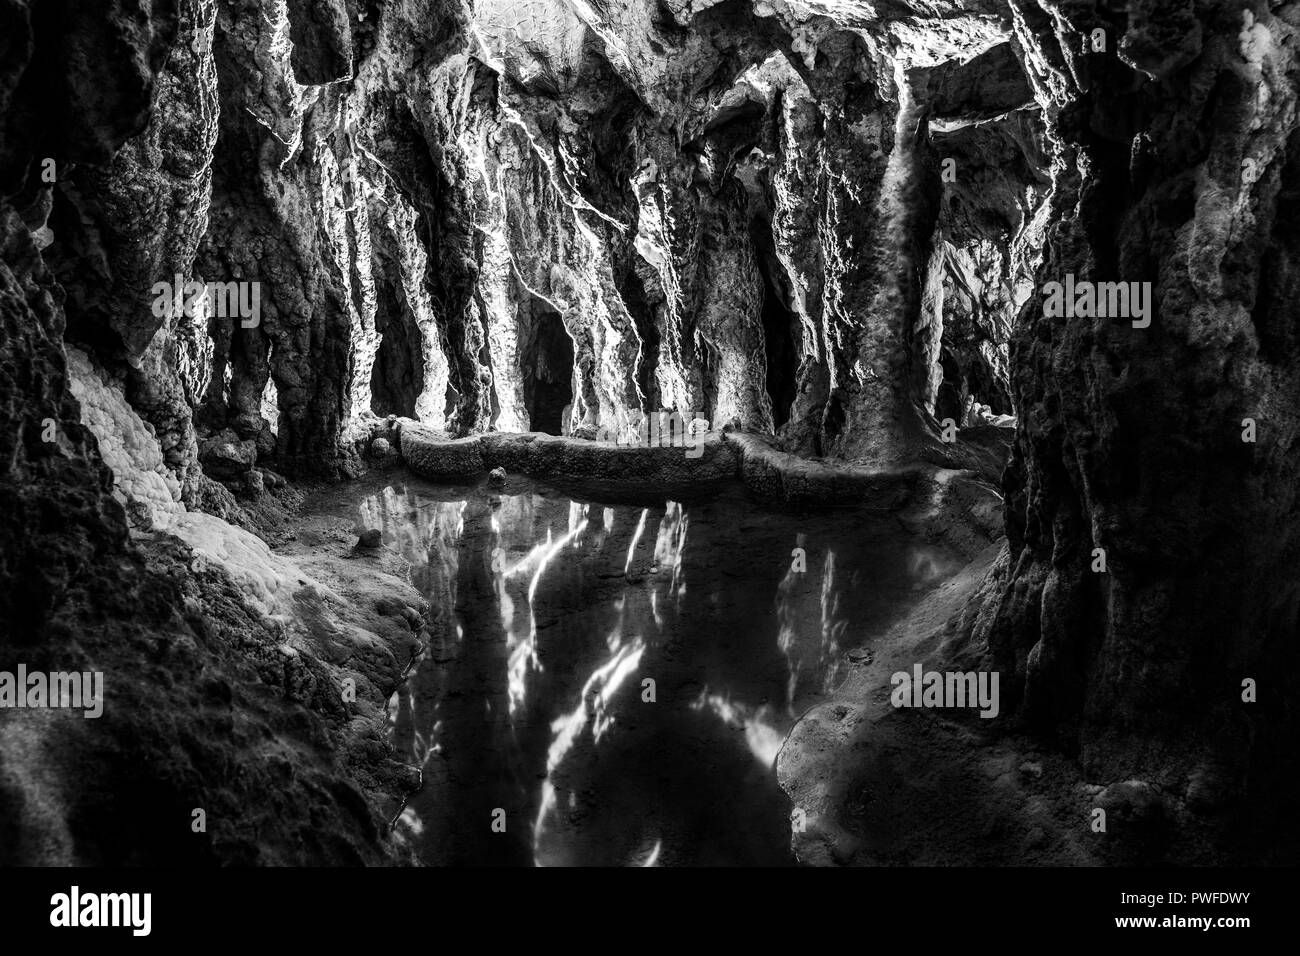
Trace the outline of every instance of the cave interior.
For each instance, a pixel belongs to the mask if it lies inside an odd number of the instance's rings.
[[[1300,132],[1300,13],[1283,3],[1187,2],[696,0],[163,0],[147,5],[0,0],[0,400],[7,411],[0,470],[0,670],[102,673],[105,720],[69,720],[41,746],[0,685],[0,863],[745,865],[1294,863],[1300,668],[1300,332]],[[900,682],[931,673],[997,676],[995,704],[896,693]],[[179,841],[161,819],[207,807],[207,828]]]

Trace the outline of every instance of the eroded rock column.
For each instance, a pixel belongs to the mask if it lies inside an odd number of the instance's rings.
[[[1300,353],[1292,304],[1297,296],[1295,202],[1300,193],[1293,24],[1260,6],[1130,3],[1126,20],[1060,5],[1016,3],[1017,32],[1053,144],[1054,188],[1039,287],[1072,274],[1080,281],[1150,283],[1153,304],[1146,327],[1141,317],[1047,317],[1040,294],[1026,304],[1012,347],[1012,385],[1021,425],[1006,483],[1008,551],[970,621],[1029,716],[1081,748],[1086,770],[1104,779],[1155,778],[1201,808],[1218,806],[1252,782],[1260,788],[1283,769],[1295,718],[1279,706],[1283,686],[1295,679],[1300,601],[1296,437],[1300,421]],[[1249,678],[1278,689],[1273,703],[1244,704],[1242,683]]]

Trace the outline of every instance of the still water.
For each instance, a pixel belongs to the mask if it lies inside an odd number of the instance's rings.
[[[786,865],[794,862],[789,851],[791,805],[775,781],[774,758],[792,723],[843,679],[848,651],[884,629],[901,608],[958,568],[956,557],[917,543],[892,520],[840,512],[803,515],[765,510],[738,487],[703,502],[660,501],[634,505],[576,500],[534,484],[515,483],[499,495],[483,487],[442,487],[413,480],[396,482],[361,499],[356,517],[409,562],[411,579],[429,600],[429,645],[391,707],[393,742],[406,758],[424,768],[424,787],[412,796],[398,823],[429,865]]]

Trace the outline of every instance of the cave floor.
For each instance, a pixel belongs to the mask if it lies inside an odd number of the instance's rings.
[[[978,589],[997,556],[1000,543],[994,543],[958,573],[924,595],[906,613],[872,636],[873,660],[852,670],[828,698],[812,706],[789,736],[777,759],[779,781],[805,811],[806,827],[793,838],[800,861],[820,865],[1096,865],[1088,826],[1089,798],[1102,788],[1083,783],[1076,763],[1018,734],[997,733],[971,710],[895,708],[892,701],[892,674],[911,673],[916,663],[943,659],[942,645],[947,626]]]
[[[397,831],[427,864],[791,865],[791,803],[776,781],[775,756],[799,718],[869,660],[862,645],[962,570],[965,560],[946,546],[923,541],[893,518],[844,511],[776,512],[757,504],[739,484],[705,500],[605,504],[596,496],[581,500],[533,481],[512,478],[505,488],[436,485],[402,471],[309,492],[293,530],[270,536],[276,551],[289,555],[338,549],[364,529],[380,529],[384,546],[373,556],[350,552],[347,560],[385,562],[399,568],[427,600],[420,656],[390,703],[391,739],[401,759],[421,766],[424,781],[397,819]]]

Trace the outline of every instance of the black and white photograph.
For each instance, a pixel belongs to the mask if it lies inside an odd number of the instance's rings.
[[[450,931],[470,916],[452,893],[551,894],[550,918],[586,891],[703,899],[701,919],[735,907],[690,869],[727,869],[734,896],[806,900],[834,886],[873,911],[934,922],[962,886],[1004,927],[1043,893],[1061,934],[1250,944],[1262,887],[1300,861],[1300,1],[1276,0],[0,0],[0,900],[0,920],[77,943],[257,932],[238,901],[318,893],[307,929],[329,945],[332,898],[359,910],[434,895]],[[504,870],[672,868],[678,876],[524,877]],[[216,904],[170,927],[202,895]]]

